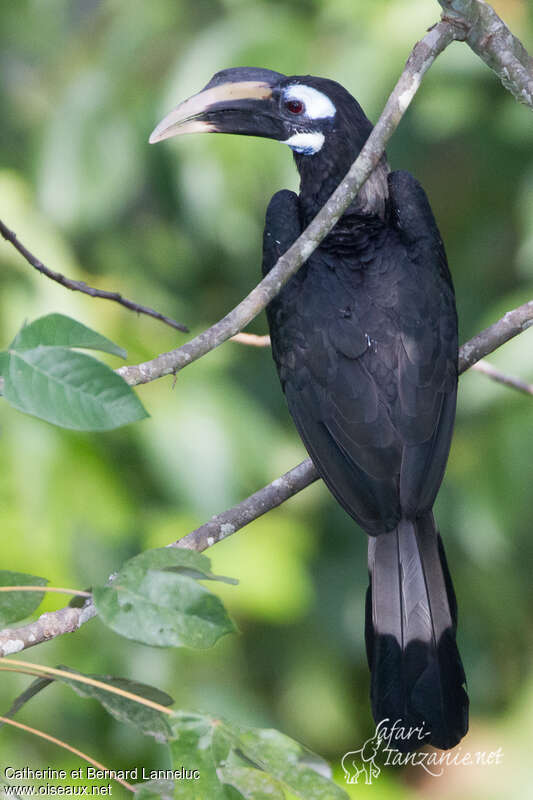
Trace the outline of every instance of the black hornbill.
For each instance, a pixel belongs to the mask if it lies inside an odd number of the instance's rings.
[[[366,609],[366,646],[371,675],[371,698],[374,720],[398,721],[407,740],[390,745],[407,751],[428,743],[445,750],[455,745],[468,730],[468,705],[464,672],[456,642],[457,610],[453,587],[432,509],[446,466],[456,409],[458,342],[454,292],[443,246],[427,197],[418,182],[407,171],[390,172],[385,155],[341,219],[267,309],[274,358],[292,418],[317,470],[339,503],[368,534],[369,585]],[[311,76],[291,76],[260,68],[232,68],[217,73],[204,89],[171,111],[152,132],[151,143],[182,133],[216,132],[259,136],[283,141],[292,149],[301,180],[299,195],[287,190],[276,193],[267,208],[262,272],[266,274],[307,225],[342,180],[373,128],[356,100],[338,82]],[[423,729],[408,739],[408,727]]]

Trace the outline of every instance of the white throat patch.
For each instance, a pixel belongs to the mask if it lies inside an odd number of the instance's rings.
[[[301,101],[305,107],[305,116],[310,119],[332,118],[336,112],[335,106],[327,95],[312,87],[301,84],[294,84],[287,87],[284,93],[285,100],[290,100]]]
[[[323,133],[319,132],[300,132],[294,134],[282,143],[286,144],[294,151],[306,155],[312,155],[320,151],[324,143],[325,138]]]

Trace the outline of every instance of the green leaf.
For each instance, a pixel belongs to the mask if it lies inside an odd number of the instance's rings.
[[[136,800],[174,800],[174,781],[158,780],[154,780],[135,785],[136,792],[135,796]]]
[[[9,355],[7,351],[4,351],[0,352],[0,376],[2,376],[3,375],[8,364]]]
[[[227,764],[218,771],[223,782],[239,791],[241,796],[247,800],[284,800],[285,794],[281,785],[275,778],[257,769],[244,766],[239,764],[240,758],[232,751]]]
[[[140,401],[125,381],[110,368],[91,356],[61,347],[47,347],[41,346],[31,350],[10,351],[8,364],[4,376],[4,393],[7,401],[17,409],[62,427],[78,430],[99,431],[112,429],[141,419],[148,416]]]
[[[174,797],[178,800],[194,800],[201,798],[209,798],[209,800],[228,800],[232,795],[227,792],[227,788],[220,780],[217,774],[217,769],[221,760],[215,756],[213,742],[218,721],[199,714],[190,714],[186,712],[178,712],[176,722],[171,722],[175,738],[170,744],[172,769],[198,770],[199,776],[197,780],[181,781],[176,781]],[[241,799],[242,795],[238,793],[237,798]]]
[[[8,592],[0,592],[0,626],[4,626],[21,620],[30,615],[41,603],[44,597],[44,592],[38,591],[33,592],[27,591],[12,591]],[[48,579],[26,574],[4,570],[0,570],[0,586],[31,586],[35,585],[44,586],[48,583]]]
[[[280,781],[299,797],[305,800],[347,800],[347,794],[332,782],[330,766],[318,756],[277,730],[248,728],[231,724],[231,728],[238,741],[238,746],[243,754],[266,772]]]
[[[176,548],[162,548],[145,552],[126,562],[110,585],[93,589],[93,597],[97,610],[105,624],[123,636],[153,646],[186,646],[194,648],[207,648],[213,646],[220,637],[236,629],[219,598],[197,582],[197,578],[216,580],[210,571],[210,563],[207,557],[192,551]]]
[[[29,687],[17,696],[13,702],[9,710],[2,715],[7,718],[13,718],[20,709],[45,688],[55,681],[53,678],[44,677],[40,677],[32,681]],[[0,722],[0,727],[2,727],[8,723]]]
[[[126,359],[126,352],[120,347],[107,338],[68,316],[57,313],[53,313],[40,318],[29,324],[22,327],[12,343],[9,349],[18,351],[34,349],[39,346],[59,346],[91,349],[110,353]]]
[[[58,680],[70,686],[80,697],[97,699],[115,719],[135,726],[145,734],[153,736],[160,742],[165,742],[171,735],[171,728],[164,713],[135,701],[90,685],[72,680],[68,676],[62,677],[56,676]],[[171,705],[174,701],[170,696],[154,687],[134,681],[118,677],[90,674],[86,676],[107,684],[111,687],[125,690],[132,693],[165,706]],[[68,667],[59,667],[77,674],[83,675]]]
[[[234,585],[238,584],[237,580],[229,577],[216,575],[211,572],[211,563],[209,558],[203,554],[184,548],[170,546],[148,550],[130,559],[124,567],[130,569],[160,569],[169,570],[198,579],[218,581]]]
[[[28,688],[18,695],[5,717],[11,718],[31,699],[42,690],[56,681],[66,684],[80,696],[97,700],[116,720],[136,726],[143,734],[154,736],[159,742],[165,742],[172,734],[170,726],[164,713],[131,699],[120,696],[101,688],[76,681],[68,676],[57,675],[53,677],[40,677],[33,681]],[[85,677],[93,678],[114,688],[121,689],[164,706],[170,706],[174,702],[172,697],[153,686],[123,678],[93,674],[89,674]],[[59,665],[58,669],[79,675],[85,674],[71,668]]]
[[[347,800],[347,794],[331,780],[331,771],[327,763],[295,741],[275,730],[251,728],[204,715],[179,711],[174,713],[171,723],[175,738],[170,743],[173,768],[197,769],[201,775],[197,781],[178,781],[175,785],[175,798],[186,800],[208,797],[214,800],[232,800],[237,797],[246,800],[283,800],[288,790],[303,800]]]

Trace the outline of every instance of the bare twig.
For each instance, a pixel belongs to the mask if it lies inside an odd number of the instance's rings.
[[[472,369],[477,371],[497,382],[526,394],[533,396],[533,384],[530,384],[512,376],[506,374],[497,369],[488,362],[484,360],[481,360],[473,365]]]
[[[72,280],[49,268],[35,256],[20,242],[15,233],[11,230],[0,220],[0,233],[5,240],[11,243],[30,265],[42,274],[68,289],[86,294],[92,297],[111,300],[135,312],[153,317],[178,330],[186,333],[190,330],[184,325],[148,307],[138,304],[123,297],[120,293],[101,290],[88,286],[85,282]]]
[[[456,37],[464,40],[471,48],[499,77],[504,86],[518,101],[526,104],[533,108],[533,60],[518,38],[514,36],[491,6],[483,0],[438,0],[444,10],[443,19],[451,22],[464,32]]]
[[[130,386],[149,382],[166,375],[175,373],[215,348],[239,332],[266,307],[289,279],[309,257],[323,239],[334,226],[379,162],[389,139],[397,127],[421,83],[422,77],[445,47],[452,42],[456,34],[455,26],[447,22],[439,22],[413,48],[406,65],[378,121],[356,160],[345,177],[325,205],[289,249],[279,259],[267,276],[233,309],[223,318],[184,345],[142,364],[122,367],[117,371]]]
[[[318,474],[310,459],[306,460],[294,468],[229,510],[215,516],[209,521],[176,542],[172,545],[202,552],[282,503],[318,479]]]
[[[479,360],[495,350],[507,341],[533,325],[533,299],[508,312],[499,320],[475,336],[461,348],[459,359],[459,373],[463,372]]]

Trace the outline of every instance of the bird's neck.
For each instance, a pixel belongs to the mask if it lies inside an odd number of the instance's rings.
[[[328,163],[327,154],[317,156],[300,156],[295,159],[300,175],[300,201],[304,214],[306,224],[317,214],[337,187],[349,169],[353,160],[346,159],[346,163]],[[390,171],[385,155],[379,163],[361,189],[346,211],[341,220],[346,216],[359,216],[363,218],[374,217],[384,220],[387,214],[388,198],[389,194],[387,176]]]

